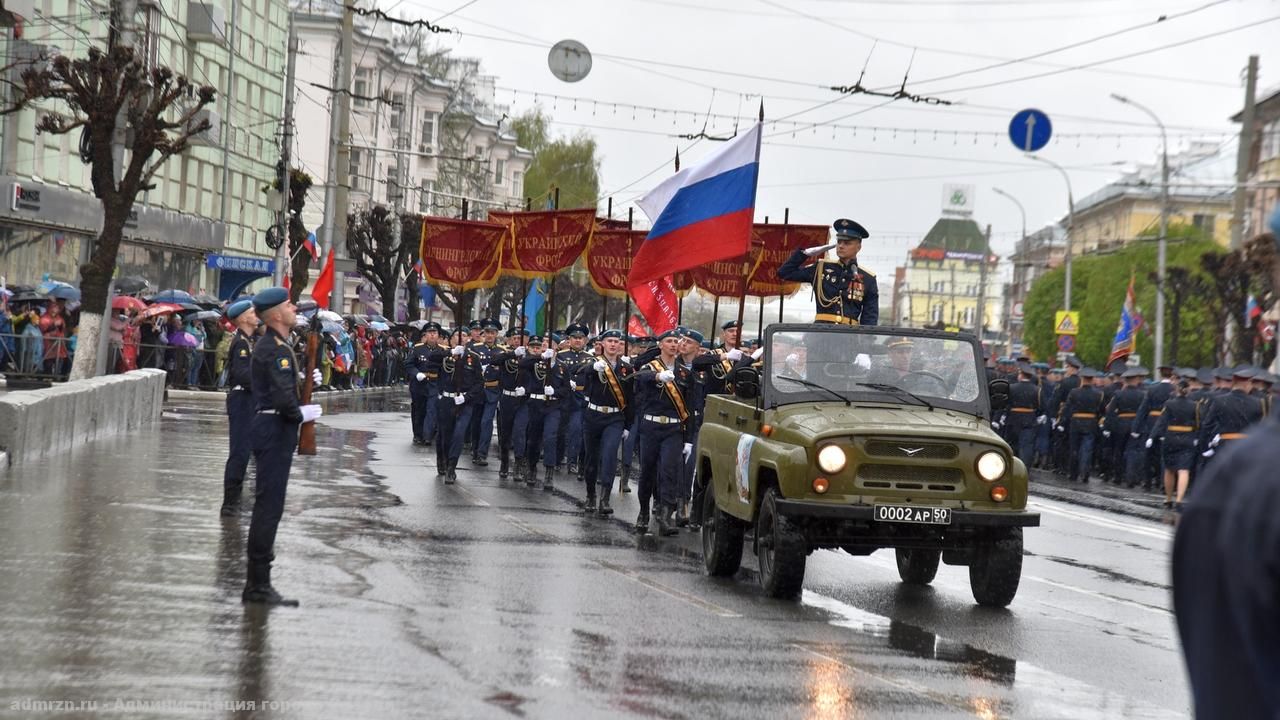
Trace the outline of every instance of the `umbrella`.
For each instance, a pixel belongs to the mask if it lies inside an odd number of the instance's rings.
[[[49,297],[59,299],[70,301],[79,301],[81,296],[80,290],[74,287],[67,285],[61,285],[54,288],[48,293]]]
[[[184,302],[178,302],[174,304],[177,304],[183,311],[199,311],[205,309],[200,306],[196,304],[192,303]]]
[[[149,287],[149,282],[140,276],[135,275],[118,278],[115,282],[115,287],[117,291],[123,294],[131,294],[141,292]]]
[[[183,303],[194,304],[194,299],[191,294],[181,290],[175,289],[168,289],[146,298],[151,302],[178,303]]]
[[[409,322],[407,326],[420,330],[430,321],[424,320],[414,320],[416,321]]]
[[[332,333],[336,335],[344,334],[344,328],[338,323],[330,321],[326,321],[322,323],[322,331],[328,333]]]
[[[194,314],[194,319],[198,321],[216,319],[222,317],[222,312],[215,310],[202,310]]]
[[[181,306],[170,303],[158,303],[148,307],[144,310],[140,312],[134,322],[139,322],[159,316],[173,313],[182,310]]]
[[[217,298],[205,292],[201,292],[193,296],[193,303],[203,306],[216,306],[221,304],[221,301]]]
[[[318,318],[323,321],[341,324],[343,318],[338,313],[328,310],[320,310],[317,314]]]
[[[361,315],[349,315],[344,318],[355,326],[369,326],[371,322]]]
[[[375,313],[368,314],[368,320],[373,321],[386,323],[390,322],[385,317]]]
[[[11,302],[43,302],[48,299],[31,291],[17,293],[11,300]]]
[[[299,313],[304,313],[313,311],[317,309],[317,305],[314,299],[303,299],[296,303],[296,306]]]
[[[369,328],[380,331],[389,331],[390,328],[388,324],[386,323],[374,321],[374,322],[369,323]]]
[[[140,311],[145,310],[147,306],[145,302],[135,297],[129,296],[117,296],[112,301],[112,308],[116,310],[133,310]]]
[[[182,331],[183,332],[171,333],[168,337],[168,342],[171,346],[194,348],[199,346],[200,342],[195,336],[188,332]]]

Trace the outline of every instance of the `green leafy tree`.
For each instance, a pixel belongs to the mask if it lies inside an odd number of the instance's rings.
[[[562,139],[550,137],[550,120],[539,107],[515,118],[510,124],[520,146],[532,152],[534,157],[526,172],[524,182],[525,196],[533,199],[534,210],[543,207],[557,187],[560,191],[560,208],[597,207],[599,192],[599,164],[596,140],[584,131]]]

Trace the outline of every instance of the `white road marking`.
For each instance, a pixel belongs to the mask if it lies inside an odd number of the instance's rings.
[[[1092,513],[1070,510],[1057,505],[1049,505],[1040,500],[1029,504],[1031,508],[1041,512],[1082,521],[1101,527],[1141,535],[1145,537],[1167,541],[1172,541],[1173,533],[1146,521],[1135,519],[1131,521],[1123,521]]]
[[[458,485],[453,485],[453,489],[461,493],[471,500],[472,504],[478,507],[490,507],[490,503],[480,498],[471,492]]]
[[[647,587],[723,618],[741,618],[743,615],[705,600],[696,596],[671,587],[660,582],[647,577],[631,569],[601,560],[595,562],[605,568]]]

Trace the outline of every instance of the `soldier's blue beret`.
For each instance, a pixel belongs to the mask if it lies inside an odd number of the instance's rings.
[[[1050,366],[1046,363],[1042,362],[1037,362],[1032,365],[1033,368],[1037,370],[1049,370]]]
[[[1012,362],[1010,358],[1006,356],[1001,356],[997,358],[997,364],[1008,364]]]
[[[270,287],[255,294],[252,303],[255,312],[260,314],[289,300],[289,291],[282,287]]]
[[[613,338],[614,339],[626,339],[621,331],[617,329],[608,329],[601,333],[597,338],[601,340]]]
[[[482,330],[492,330],[499,331],[502,329],[502,325],[495,319],[490,318],[484,320],[482,323]]]
[[[861,240],[869,237],[869,232],[862,226],[858,223],[850,219],[843,218],[835,221],[833,225],[837,240],[846,239],[852,239]]]
[[[701,343],[701,347],[705,349],[713,349],[713,343],[709,340],[705,340]]]
[[[699,344],[704,343],[704,336],[699,332],[695,330],[687,328],[680,328],[680,336],[683,338],[687,338]]]
[[[252,301],[248,299],[243,299],[232,303],[227,309],[225,313],[226,317],[232,320],[236,319],[253,305]]]
[[[589,334],[589,329],[584,325],[579,323],[569,324],[565,331],[565,334],[570,337],[577,336],[582,336],[584,337]]]

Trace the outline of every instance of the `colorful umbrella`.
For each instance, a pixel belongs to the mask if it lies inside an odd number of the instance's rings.
[[[140,312],[134,322],[140,322],[151,319],[155,317],[174,313],[183,310],[181,306],[170,303],[159,303],[150,306]]]
[[[175,289],[168,289],[146,298],[149,301],[155,303],[183,303],[194,304],[194,299],[191,294],[181,290]]]
[[[116,296],[112,302],[112,308],[116,310],[126,310],[143,311],[148,307],[145,302],[136,297],[128,296]]]
[[[321,310],[317,313],[317,317],[322,321],[327,322],[338,323],[338,324],[342,323],[343,319],[338,313],[328,310]]]
[[[67,285],[61,285],[52,289],[48,294],[49,297],[69,301],[79,301],[81,296],[80,290],[74,287]]]

